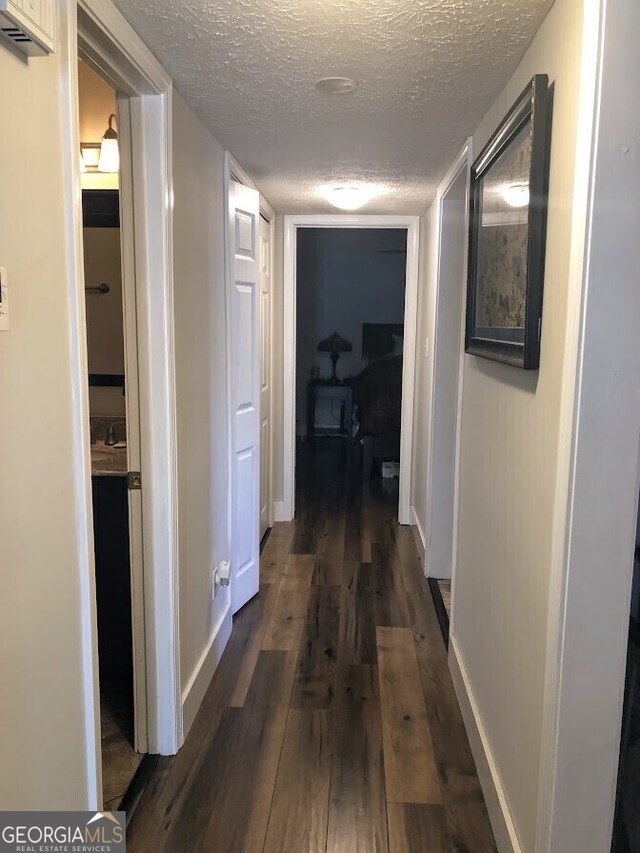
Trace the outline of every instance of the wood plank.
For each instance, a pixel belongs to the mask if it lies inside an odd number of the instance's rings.
[[[228,704],[233,707],[242,707],[245,702],[248,690],[252,680],[267,628],[275,603],[278,585],[261,585],[259,597],[260,601],[260,608],[256,612],[256,616],[249,631],[237,671],[236,683]]]
[[[423,693],[421,688],[420,675],[412,631],[408,629],[377,627],[377,641],[384,754],[386,795],[389,802],[418,803],[438,805],[442,803],[442,798]]]
[[[260,558],[260,578],[262,583],[269,584],[279,583],[284,571],[285,565],[290,552],[295,531],[295,522],[289,522],[275,524],[270,533]]]
[[[403,551],[404,556],[400,558],[399,566],[402,577],[409,622],[414,631],[417,652],[419,659],[446,661],[447,651],[435,610],[427,579],[423,575],[422,568],[416,554],[407,551]]]
[[[371,563],[371,545],[369,533],[361,503],[359,501],[349,505],[346,510],[345,531],[344,560]]]
[[[455,850],[471,850],[480,849],[489,853],[496,850],[495,842],[469,743],[446,660],[435,660],[424,658],[419,661],[421,679],[429,723],[432,735],[435,756],[439,774],[446,819]]]
[[[244,607],[234,620],[232,635],[184,745],[176,756],[161,756],[151,782],[147,787],[136,810],[135,818],[127,830],[128,849],[137,853],[145,853],[149,850],[160,851],[169,850],[170,837],[175,823],[180,821],[185,800],[191,787],[191,782],[205,760],[236,685],[238,674],[242,669],[242,659],[250,643],[253,628],[260,615],[262,606],[261,593]]]
[[[320,710],[291,710],[288,717],[271,810],[264,853],[325,853],[326,847],[329,803],[333,717],[332,712]]]
[[[387,501],[382,501],[379,499],[369,499],[365,505],[364,510],[364,516],[368,531],[371,544],[381,544],[394,545],[396,537],[395,532],[397,525],[397,512],[395,506]]]
[[[324,507],[316,504],[303,507],[297,520],[296,530],[291,549],[292,554],[315,554],[317,549],[319,540],[328,517]]]
[[[391,627],[412,627],[412,621],[409,610],[407,596],[404,585],[402,567],[401,562],[394,547],[389,545],[376,543],[371,546],[372,554],[372,567],[374,586],[374,605],[376,626]]]
[[[340,588],[335,586],[317,586],[312,588],[304,633],[301,646],[291,705],[294,708],[321,709],[329,709],[333,707],[336,693],[336,666],[338,650],[340,615]]]
[[[345,562],[343,568],[343,584],[341,602],[340,635],[338,656],[340,664],[375,664],[377,661],[373,593],[373,579],[371,565],[355,562]]]
[[[294,655],[284,652],[261,652],[244,708],[227,708],[223,713],[220,724],[202,762],[187,782],[180,812],[175,818],[163,849],[170,853],[187,853],[219,849],[234,853],[261,853],[266,835],[270,806],[284,734],[295,665]]]
[[[264,650],[297,650],[304,626],[315,559],[313,555],[300,555],[292,554],[288,558],[262,645]]]
[[[388,803],[389,853],[410,853],[420,851],[427,853],[451,853],[452,849],[447,830],[444,809],[440,806],[417,804]],[[485,849],[475,846],[470,848],[456,847],[455,850],[483,851]]]
[[[344,513],[337,509],[337,517],[329,515],[326,520],[325,525],[317,543],[315,569],[313,580],[314,584],[338,585],[342,584],[342,567],[343,563],[346,521]]]
[[[381,726],[376,666],[348,666],[340,668],[338,683],[338,704],[335,712],[336,736],[332,765],[332,774],[327,845],[327,853],[387,853],[388,847]]]

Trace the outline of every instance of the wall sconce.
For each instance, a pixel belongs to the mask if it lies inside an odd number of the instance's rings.
[[[118,135],[112,124],[116,119],[115,114],[110,114],[108,121],[108,127],[105,132],[101,143],[81,143],[81,172],[119,173],[120,163],[118,141]]]

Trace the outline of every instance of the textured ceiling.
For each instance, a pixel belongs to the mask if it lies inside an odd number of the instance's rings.
[[[116,0],[118,6],[173,78],[177,87],[223,145],[231,150],[278,211],[293,213],[334,210],[315,193],[319,184],[343,180],[367,180],[388,185],[392,192],[368,205],[362,212],[420,213],[425,210],[447,166],[505,84],[552,4],[552,0],[185,0]],[[346,95],[324,95],[314,89],[317,79],[334,74],[356,78],[358,90]]]

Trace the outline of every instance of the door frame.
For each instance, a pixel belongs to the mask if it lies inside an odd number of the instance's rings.
[[[91,492],[91,470],[80,166],[79,145],[77,64],[81,39],[82,53],[116,89],[130,95],[130,117],[133,142],[133,191],[136,197],[134,225],[138,349],[140,373],[140,418],[143,441],[141,462],[144,565],[144,630],[146,650],[146,672],[138,674],[146,681],[147,709],[147,750],[163,754],[174,754],[182,744],[182,712],[180,683],[177,536],[177,471],[174,364],[171,131],[171,80],[110,0],[81,0],[77,3],[61,4],[61,51],[63,70],[63,123],[67,193],[67,250],[69,270],[69,324],[71,329],[73,402],[75,446],[76,521],[80,538],[81,596],[85,741],[88,758],[87,793],[91,808],[102,808],[99,689]]]
[[[568,311],[561,405],[562,414],[552,548],[536,853],[610,850],[617,783],[640,470],[640,342],[633,325],[640,306],[637,283],[638,261],[637,233],[640,222],[637,195],[628,190],[640,181],[638,150],[640,119],[628,106],[625,96],[630,80],[637,79],[640,62],[630,33],[640,31],[640,10],[635,0],[599,0],[585,5],[572,228],[570,250]]]
[[[425,553],[425,574],[429,577],[435,577],[431,570],[430,549],[433,529],[432,498],[434,493],[433,472],[433,460],[441,453],[434,436],[436,386],[439,380],[436,358],[438,342],[442,333],[439,328],[441,323],[440,300],[443,275],[444,276],[442,250],[445,233],[444,207],[449,193],[460,176],[466,173],[465,214],[466,222],[465,231],[461,310],[460,315],[460,337],[458,341],[457,398],[455,417],[455,458],[453,471],[451,569],[451,603],[450,632],[453,633],[455,582],[455,571],[457,544],[461,434],[464,367],[464,331],[465,327],[468,253],[468,219],[471,165],[473,160],[473,139],[468,137],[437,189],[436,200],[436,244],[437,258],[433,329],[427,332],[432,337],[430,365],[429,432],[427,455],[426,514],[424,537]]]
[[[274,259],[275,219],[275,214],[269,204],[270,216],[263,212],[263,199],[261,194],[261,202],[260,215],[265,221],[269,228],[269,256],[268,261],[270,288],[270,308],[268,321],[270,351],[269,356],[268,378],[269,388],[268,394],[270,418],[268,446],[267,471],[267,531],[273,527],[274,521],[273,480],[273,382],[274,373],[273,342],[274,314],[273,306],[274,300],[274,274],[275,270]]]
[[[225,294],[229,293],[231,277],[230,259],[228,250],[230,237],[228,217],[229,201],[229,188],[231,179],[260,193],[260,214],[269,222],[271,247],[270,266],[272,289],[274,285],[275,262],[274,264],[275,224],[276,214],[274,209],[255,184],[252,179],[228,149],[224,154],[224,232],[225,255]],[[225,298],[227,338],[226,342],[227,364],[226,374],[227,390],[228,436],[231,436],[232,422],[231,373],[231,344],[229,332],[231,320],[229,300]],[[227,537],[229,554],[231,553],[232,533],[233,489],[231,474],[232,467],[232,448],[229,440],[228,445],[228,526]],[[271,429],[269,447],[269,526],[273,527],[274,519],[273,496],[273,463],[274,449],[273,429]],[[272,309],[270,327],[272,347],[270,363],[270,401],[272,417],[274,400],[273,387],[274,370],[273,347],[274,312]]]
[[[283,370],[284,419],[283,424],[283,520],[290,521],[295,517],[296,387],[296,325],[297,229],[302,228],[399,229],[407,231],[407,253],[405,297],[401,429],[400,474],[398,514],[399,524],[411,524],[411,475],[413,443],[414,391],[416,352],[420,216],[316,214],[311,215],[285,215],[284,220],[284,275],[283,279],[284,315],[283,342],[284,349]]]

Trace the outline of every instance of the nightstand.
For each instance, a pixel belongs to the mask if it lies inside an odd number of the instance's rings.
[[[340,382],[336,383],[329,380],[313,380],[308,383],[307,398],[308,405],[307,414],[307,435],[311,439],[315,436],[334,436],[351,439],[352,431],[353,398],[351,386]]]

